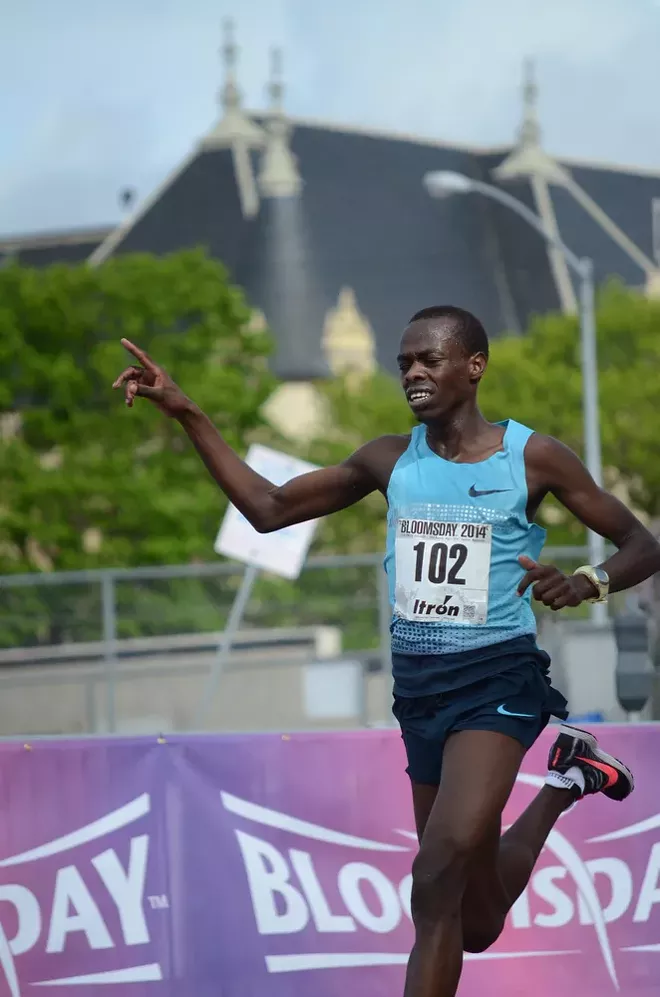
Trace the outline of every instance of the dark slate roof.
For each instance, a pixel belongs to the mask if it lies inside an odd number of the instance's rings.
[[[231,149],[201,151],[174,173],[170,183],[166,183],[162,194],[138,219],[137,223],[128,228],[117,248],[123,253],[141,251],[163,254],[184,248],[203,247],[212,255],[221,260],[235,274],[242,261],[243,247],[249,227],[242,215],[235,177]]]
[[[113,252],[148,251],[160,253],[201,245],[227,265],[234,280],[245,288],[252,304],[263,310],[277,340],[276,373],[290,379],[315,377],[327,372],[319,345],[327,310],[336,304],[342,286],[350,286],[376,334],[378,362],[392,371],[401,331],[413,311],[434,303],[454,303],[476,312],[492,335],[523,330],[532,314],[558,308],[559,300],[543,240],[511,211],[476,194],[432,201],[422,186],[422,177],[430,170],[454,170],[494,183],[492,170],[510,150],[488,152],[307,122],[294,123],[292,146],[304,184],[298,199],[262,200],[257,217],[247,220],[241,212],[231,151],[201,149],[177,170],[152,202],[139,209],[132,224],[121,233]],[[575,179],[645,252],[651,253],[651,198],[660,196],[660,177],[621,169],[567,164]],[[598,279],[616,275],[638,287],[645,275],[564,190],[552,188],[552,196],[562,238],[579,255],[593,256]],[[534,208],[532,192],[527,181],[516,181],[503,188]]]
[[[470,307],[498,329],[505,327],[502,304],[491,262],[491,250],[484,236],[484,212],[477,199],[431,201],[422,185],[422,175],[429,169],[472,170],[472,157],[457,149],[424,146],[357,133],[334,132],[322,128],[298,127],[293,134],[292,145],[305,186],[301,201],[309,237],[318,297],[316,329],[320,331],[327,308],[335,304],[342,286],[353,287],[359,307],[368,318],[377,338],[377,358],[382,365],[394,369],[401,332],[410,316],[421,307],[443,301]]]
[[[44,233],[0,238],[0,260],[11,258],[27,266],[42,267],[56,262],[73,264],[84,261],[108,236],[114,230],[111,226],[89,230]]]
[[[151,250],[159,253],[201,244],[227,264],[235,280],[245,287],[251,302],[264,311],[278,342],[277,373],[288,378],[308,378],[327,372],[320,350],[320,336],[327,310],[336,304],[342,286],[354,288],[358,305],[376,332],[378,361],[392,370],[401,332],[412,312],[432,303],[450,302],[475,310],[495,333],[515,326],[505,268],[499,267],[499,235],[484,204],[477,197],[433,202],[422,187],[423,173],[433,169],[451,169],[481,174],[481,165],[473,154],[455,148],[327,129],[321,126],[297,126],[291,142],[305,186],[295,205],[263,199],[257,217],[247,221],[240,213],[230,151],[203,151],[172,178],[172,183],[118,243],[117,251]]]

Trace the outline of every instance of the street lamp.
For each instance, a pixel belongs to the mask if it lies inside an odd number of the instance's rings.
[[[423,181],[428,193],[435,198],[443,198],[457,194],[478,193],[497,201],[515,212],[537,231],[546,242],[560,251],[573,271],[578,275],[580,282],[580,309],[579,307],[585,463],[598,486],[602,487],[602,466],[598,398],[598,382],[594,293],[593,262],[587,258],[579,258],[556,236],[546,228],[542,220],[522,202],[506,192],[490,184],[450,171],[439,171],[426,174]],[[599,565],[605,558],[605,540],[599,535],[588,529],[589,560],[592,565]],[[605,604],[593,604],[591,616],[593,623],[605,623],[607,616]]]

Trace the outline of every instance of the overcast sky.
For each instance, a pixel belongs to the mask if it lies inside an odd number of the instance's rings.
[[[545,146],[555,154],[660,168],[660,0],[332,0],[139,0],[0,0],[0,234],[109,223],[119,218],[117,190],[131,185],[145,196],[214,122],[221,71],[218,54],[222,18],[235,16],[240,46],[240,82],[249,106],[263,107],[270,45],[284,47],[288,110],[295,114],[417,133],[445,140],[491,145],[510,142],[518,124],[521,63],[527,54],[536,58]]]

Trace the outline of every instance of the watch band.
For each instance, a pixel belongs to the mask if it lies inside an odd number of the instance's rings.
[[[602,603],[606,602],[609,594],[610,581],[606,571],[601,567],[596,568],[590,565],[584,565],[577,568],[573,573],[575,575],[583,575],[589,579],[599,594],[585,601],[592,603]]]

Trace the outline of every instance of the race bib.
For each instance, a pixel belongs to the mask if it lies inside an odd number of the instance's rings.
[[[396,568],[395,613],[409,621],[422,622],[446,622],[462,624],[485,624],[487,619],[492,533],[491,524],[463,523],[400,518],[397,524],[395,547]]]

